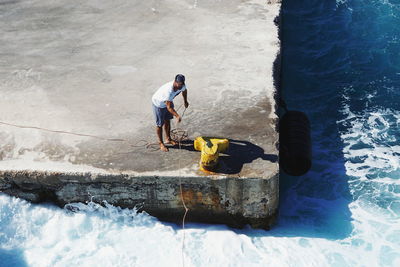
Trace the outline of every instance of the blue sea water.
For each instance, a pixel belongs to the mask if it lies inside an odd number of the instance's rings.
[[[347,253],[340,252],[332,253],[327,265],[348,266],[400,266],[400,78],[400,1],[393,0],[315,1],[284,1],[282,38],[284,46],[283,57],[283,85],[284,95],[289,107],[306,112],[312,124],[313,156],[313,168],[308,174],[294,182],[288,177],[283,176],[281,216],[281,223],[293,226],[293,235],[298,235],[298,226],[304,227],[305,235],[330,239],[347,248]],[[349,257],[349,254],[359,254],[359,257]]]
[[[400,266],[400,25],[400,0],[349,0],[345,1],[323,0],[283,0],[282,23],[282,84],[283,94],[289,108],[304,111],[309,116],[312,127],[313,153],[313,166],[310,172],[301,177],[292,177],[282,174],[280,195],[281,201],[279,222],[272,231],[246,229],[238,230],[219,225],[190,224],[184,232],[176,225],[163,223],[146,214],[137,214],[135,210],[121,209],[108,205],[103,207],[93,203],[72,205],[81,211],[75,212],[48,205],[33,205],[19,199],[0,194],[0,266],[158,266],[174,266],[182,264],[182,250],[185,266]]]

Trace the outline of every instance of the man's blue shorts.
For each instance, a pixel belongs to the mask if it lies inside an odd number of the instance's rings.
[[[173,115],[166,109],[168,108],[161,108],[157,107],[153,104],[152,103],[153,108],[153,112],[156,120],[156,124],[159,128],[160,127],[164,124],[165,120],[169,120],[173,119]],[[173,102],[171,106],[174,107]]]

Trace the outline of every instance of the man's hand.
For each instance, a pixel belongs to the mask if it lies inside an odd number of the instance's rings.
[[[188,89],[186,88],[187,89],[183,91],[182,94],[184,102],[185,109],[186,108],[188,108],[189,104],[187,100],[187,93]]]
[[[176,116],[177,122],[178,123],[180,123],[182,119],[180,115],[178,115]]]

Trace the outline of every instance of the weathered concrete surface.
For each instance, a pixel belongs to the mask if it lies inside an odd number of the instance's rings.
[[[124,174],[117,175],[85,173],[68,173],[24,171],[15,172],[5,171],[0,171],[0,190],[8,194],[24,198],[33,202],[52,201],[61,206],[71,202],[95,201],[100,203],[104,200],[111,204],[123,207],[136,207],[160,218],[169,221],[180,222],[184,212],[181,196],[189,209],[187,220],[191,221],[215,223],[224,223],[238,228],[248,223],[254,227],[269,228],[275,219],[278,202],[276,191],[278,181],[277,177],[270,179],[246,178],[223,178],[215,179],[211,177],[141,176],[141,177]],[[182,184],[182,196],[180,192]]]
[[[36,1],[0,1],[0,115],[0,122],[94,135],[104,138],[123,138],[129,142],[107,141],[91,137],[59,133],[0,124],[0,187],[4,192],[36,201],[51,198],[61,205],[71,201],[86,201],[91,194],[95,201],[107,200],[111,203],[129,207],[144,202],[143,209],[162,218],[176,220],[182,213],[179,190],[181,179],[185,198],[191,209],[189,217],[194,220],[228,222],[232,216],[242,223],[249,223],[260,218],[266,228],[276,212],[278,203],[278,158],[273,76],[273,63],[279,50],[278,31],[273,19],[279,14],[280,3],[268,4],[262,0],[244,1],[235,0],[169,1]],[[162,84],[172,79],[176,73],[186,74],[190,106],[180,127],[188,131],[190,140],[184,144],[182,150],[172,149],[167,153],[145,149],[143,143],[156,141],[150,100],[153,92]],[[232,140],[230,151],[222,157],[220,168],[217,175],[206,175],[198,171],[199,152],[194,151],[191,140],[199,135],[223,136]],[[178,95],[175,105],[179,107],[182,101]]]

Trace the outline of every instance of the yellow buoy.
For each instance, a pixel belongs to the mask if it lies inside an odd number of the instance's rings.
[[[196,151],[201,151],[200,170],[205,171],[214,171],[218,163],[219,155],[220,152],[224,152],[228,149],[229,145],[229,139],[210,137],[197,137],[194,141],[194,147]]]

